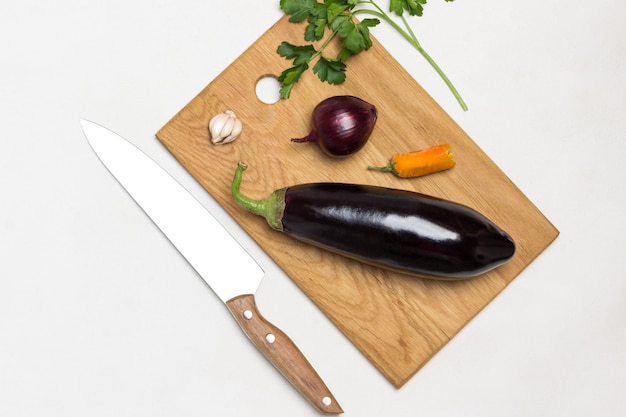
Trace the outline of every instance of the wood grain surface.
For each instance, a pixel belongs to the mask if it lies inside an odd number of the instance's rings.
[[[251,236],[395,387],[400,387],[497,295],[558,236],[558,231],[496,165],[375,39],[370,50],[351,59],[346,83],[336,87],[320,83],[312,73],[305,73],[289,99],[266,105],[256,97],[255,87],[258,80],[267,75],[277,75],[290,64],[274,52],[281,41],[302,42],[303,27],[282,18],[193,99],[157,133],[157,137],[177,159]],[[465,204],[478,210],[508,232],[517,243],[517,253],[509,263],[479,277],[460,282],[419,279],[365,265],[299,242],[269,228],[264,219],[246,212],[236,204],[230,195],[230,184],[238,160],[250,165],[244,176],[242,192],[253,198],[263,198],[275,189],[301,183],[326,181],[371,184],[417,191]],[[375,105],[379,112],[378,122],[367,145],[356,154],[346,159],[333,159],[324,155],[316,144],[292,144],[289,138],[305,136],[311,130],[311,113],[316,104],[327,97],[342,94],[355,95]],[[418,179],[400,179],[388,174],[366,170],[367,165],[383,165],[394,153],[411,151],[442,143],[450,143],[457,163],[453,169]],[[243,120],[244,131],[236,141],[228,145],[214,146],[209,141],[208,123],[213,115],[232,109]]]

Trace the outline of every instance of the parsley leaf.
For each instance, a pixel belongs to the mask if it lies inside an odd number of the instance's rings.
[[[346,65],[345,63],[338,60],[334,60],[325,58],[322,55],[313,68],[313,72],[316,73],[321,81],[325,81],[331,84],[340,84],[344,82],[346,77],[345,73]]]
[[[423,4],[426,4],[427,0],[390,0],[390,6],[389,10],[399,16],[403,14],[405,10],[408,11],[411,16],[422,16],[423,12]],[[451,1],[447,0],[445,1]]]
[[[283,99],[288,98],[293,88],[305,71],[313,65],[312,70],[323,83],[340,84],[346,80],[346,61],[353,56],[369,49],[372,45],[370,34],[370,28],[377,26],[381,21],[385,21],[395,29],[429,62],[442,78],[455,96],[463,109],[467,107],[453,85],[434,61],[421,46],[404,17],[405,13],[411,16],[423,16],[423,7],[428,0],[389,0],[389,12],[402,20],[399,24],[377,4],[375,0],[280,0],[280,8],[289,17],[289,21],[295,23],[307,22],[304,32],[304,41],[314,43],[319,46],[315,47],[311,44],[299,46],[283,41],[276,50],[279,55],[291,61],[293,65],[282,72],[278,79],[281,84],[280,95]],[[335,57],[328,56],[325,49],[332,39],[339,39],[341,48]],[[357,19],[362,14],[373,16],[373,18]],[[323,40],[321,45],[315,43]],[[444,0],[449,3],[455,0]]]
[[[280,46],[277,49],[277,53],[281,56],[288,59],[293,59],[294,65],[306,65],[313,57],[317,52],[312,45],[296,46],[287,42],[282,42]]]
[[[345,81],[346,60],[352,56],[370,48],[372,43],[368,28],[375,26],[380,23],[379,19],[368,18],[358,22],[354,17],[354,9],[360,0],[284,0],[280,0],[280,6],[284,13],[290,17],[289,21],[296,23],[307,21],[304,33],[304,40],[308,42],[321,41],[327,33],[327,27],[332,32],[318,51],[312,45],[304,46],[297,46],[284,41],[277,49],[278,55],[293,61],[293,66],[284,70],[278,79],[281,84],[281,98],[288,98],[295,83],[299,80],[300,76],[308,69],[311,62],[317,58],[317,62],[313,65],[313,71],[320,80],[332,84],[339,84]],[[341,48],[336,57],[324,56],[324,50],[329,41],[337,36],[341,42]]]
[[[369,33],[369,27],[373,27],[381,22],[377,19],[365,19],[358,23],[352,23],[344,25],[345,29],[343,37],[344,37],[343,46],[346,49],[352,54],[356,54],[360,52],[368,49],[373,45]]]
[[[324,18],[319,18],[311,17],[305,31],[304,40],[312,42],[317,41],[322,39],[325,32],[325,29],[328,21]]]
[[[289,97],[294,86],[298,81],[302,73],[308,69],[308,65],[300,67],[292,67],[288,69],[284,70],[278,78],[278,80],[281,84],[279,91],[279,95],[283,100]]]
[[[285,14],[290,15],[289,21],[294,23],[298,23],[303,21],[309,17],[310,11],[316,8],[317,0],[280,0],[280,7],[284,12]]]
[[[277,49],[277,53],[281,56],[287,59],[293,60],[293,66],[283,71],[277,80],[282,84],[279,93],[281,98],[288,98],[294,85],[299,81],[300,77],[309,67],[309,63],[313,57],[317,52],[312,45],[298,46],[286,42],[282,42]]]
[[[349,9],[349,5],[342,5],[335,3],[330,3],[327,8],[327,19],[329,24],[332,24],[333,20],[346,10]]]

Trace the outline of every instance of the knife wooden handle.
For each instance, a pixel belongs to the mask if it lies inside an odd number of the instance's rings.
[[[291,339],[283,332],[265,319],[258,311],[253,293],[236,297],[225,303],[245,333],[258,349],[313,406],[322,413],[335,414],[343,413],[342,409],[322,380],[312,366]]]

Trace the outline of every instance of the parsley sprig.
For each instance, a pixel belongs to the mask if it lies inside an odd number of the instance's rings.
[[[276,50],[279,55],[292,61],[292,66],[284,70],[278,79],[281,84],[280,93],[281,98],[285,99],[289,97],[294,86],[314,61],[312,70],[321,81],[331,84],[342,84],[346,78],[346,61],[352,56],[371,48],[370,28],[377,26],[382,20],[389,24],[409,42],[430,64],[445,82],[463,109],[467,111],[467,106],[453,84],[419,42],[408,23],[406,16],[423,16],[423,6],[428,0],[389,0],[389,15],[373,0],[300,0],[280,0],[280,7],[286,15],[290,16],[289,21],[295,23],[307,22],[304,33],[304,40],[311,43],[304,45],[294,45],[288,42],[282,42]],[[334,38],[340,39],[340,51],[334,56],[329,56],[325,49]],[[365,15],[371,16],[358,20],[354,17]],[[317,48],[312,44],[323,40]],[[455,0],[444,0],[450,2]],[[394,15],[395,19],[390,14]]]

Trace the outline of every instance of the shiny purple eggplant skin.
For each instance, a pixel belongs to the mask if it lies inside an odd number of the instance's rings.
[[[247,165],[240,163],[233,180],[232,193],[236,200],[249,211],[265,217],[271,227],[294,238],[368,264],[421,277],[443,279],[463,279],[480,275],[505,263],[513,257],[516,247],[511,237],[479,212],[464,205],[414,192],[375,186],[337,183],[317,183],[297,185],[276,190],[263,200],[253,200],[240,193],[241,176]]]
[[[469,207],[448,201],[412,192],[372,186],[330,183],[320,183],[295,186],[287,188],[285,194],[285,205],[282,220],[283,232],[300,240],[370,264],[404,272],[448,278],[467,278],[484,273],[510,260],[515,252],[515,245],[511,237],[482,215]]]

